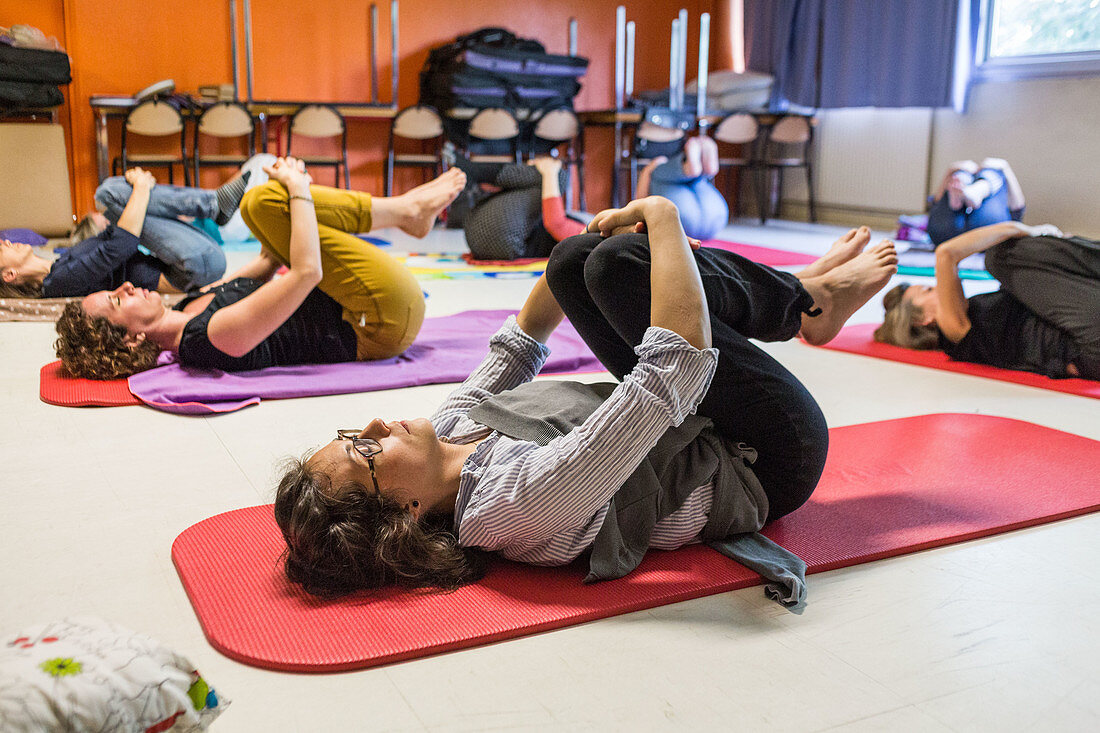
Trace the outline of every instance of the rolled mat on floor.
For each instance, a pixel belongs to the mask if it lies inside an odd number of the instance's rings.
[[[623,579],[584,585],[585,568],[579,562],[563,568],[540,568],[496,560],[484,580],[450,594],[389,589],[329,602],[309,597],[282,577],[280,556],[285,546],[268,505],[222,513],[184,530],[172,545],[172,557],[208,641],[224,655],[251,665],[287,671],[339,671],[368,667],[502,640],[758,584],[761,577],[707,547],[695,544],[673,552],[650,551],[638,569]],[[805,559],[812,574],[1096,511],[1100,506],[1100,442],[1013,419],[967,414],[935,414],[831,429],[829,458],[820,485],[805,506],[765,528],[764,534]],[[808,613],[812,613],[814,589],[811,581]]]
[[[258,403],[262,400],[366,392],[403,387],[463,381],[484,358],[490,337],[514,311],[506,310],[464,311],[450,316],[426,319],[416,342],[398,357],[379,361],[276,367],[235,373],[184,367],[173,362],[132,376],[127,380],[98,381],[69,378],[60,373],[59,361],[45,366],[41,372],[40,393],[42,401],[63,406],[111,406],[141,404],[177,414],[212,414],[230,412]],[[543,367],[543,374],[558,374],[599,371],[604,369],[569,322],[565,320],[549,339],[551,355]]]
[[[873,334],[878,324],[860,324],[843,328],[836,337],[822,348],[867,356],[1018,384],[1085,397],[1100,398],[1100,381],[1076,378],[1056,379],[1033,373],[959,361],[953,361],[944,352],[936,350],[914,350],[874,341]]]
[[[49,404],[67,407],[104,407],[140,405],[141,401],[132,394],[125,379],[105,380],[89,380],[69,376],[62,371],[60,360],[44,365],[40,371],[40,399]]]

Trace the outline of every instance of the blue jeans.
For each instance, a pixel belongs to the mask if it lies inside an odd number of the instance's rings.
[[[729,215],[728,203],[706,176],[688,177],[683,174],[683,154],[680,153],[659,166],[653,172],[650,189],[651,194],[665,197],[672,201],[680,212],[681,221],[686,235],[702,240],[710,239],[728,223]]]
[[[745,442],[759,452],[752,468],[769,499],[769,522],[795,510],[810,497],[823,471],[828,445],[826,420],[815,400],[791,372],[749,340],[778,341],[794,338],[801,326],[801,315],[813,308],[813,300],[794,275],[783,273],[722,250],[704,248],[694,253],[711,315],[712,340],[719,353],[716,374],[696,413],[711,419],[719,433],[728,440]],[[622,379],[639,360],[634,351],[650,323],[650,254],[647,234],[624,234],[604,239],[596,234],[583,234],[565,239],[552,250],[546,271],[547,281],[558,303],[593,353],[616,378]]]
[[[214,218],[218,213],[217,196],[213,191],[157,184],[152,190],[140,238],[141,244],[168,267],[164,277],[176,288],[184,292],[200,287],[221,278],[226,268],[225,255],[215,240],[206,233],[197,228],[178,220],[179,216]],[[96,192],[95,199],[111,222],[116,224],[132,194],[132,188],[123,176],[115,176],[102,181]]]
[[[981,227],[1011,220],[1021,220],[1022,210],[1009,210],[1006,181],[1002,170],[983,168],[975,176],[959,170],[955,175],[962,178],[965,186],[979,179],[983,178],[990,182],[991,192],[982,202],[978,208],[973,209],[961,208],[956,210],[951,208],[946,193],[933,203],[929,210],[927,231],[933,243],[938,245],[967,231]]]

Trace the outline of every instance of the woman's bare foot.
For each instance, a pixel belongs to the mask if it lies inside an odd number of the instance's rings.
[[[700,176],[703,172],[703,149],[701,141],[698,137],[691,137],[685,143],[683,151],[684,155],[683,170],[685,176],[693,178]]]
[[[718,147],[714,139],[707,136],[700,136],[702,168],[703,174],[710,179],[716,176],[719,171],[720,164]]]
[[[870,240],[870,231],[868,227],[863,226],[850,230],[832,244],[826,254],[795,275],[801,280],[823,275],[828,271],[853,259],[866,247]]]
[[[897,270],[897,255],[893,241],[885,240],[845,263],[830,270],[823,275],[803,280],[802,284],[813,298],[815,306],[823,311],[817,316],[802,315],[801,335],[809,344],[822,345],[833,339],[851,316],[877,292],[882,289]]]
[[[426,236],[431,230],[437,217],[455,200],[466,184],[466,174],[458,168],[451,168],[434,180],[413,189],[406,193],[388,200],[395,206],[395,220],[388,225],[396,226],[409,235],[419,238]],[[376,222],[379,227],[384,225],[380,222]]]
[[[964,183],[956,176],[952,176],[945,187],[945,192],[948,198],[949,207],[955,211],[962,209],[964,205]]]

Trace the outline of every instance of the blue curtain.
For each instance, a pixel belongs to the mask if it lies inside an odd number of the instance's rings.
[[[794,106],[814,108],[875,107],[952,107],[963,111],[977,33],[979,0],[744,0],[747,68],[775,75],[770,108],[779,112]]]

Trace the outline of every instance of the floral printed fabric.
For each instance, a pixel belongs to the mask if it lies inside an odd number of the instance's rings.
[[[18,633],[0,636],[0,731],[8,732],[53,730],[81,731],[144,731],[148,733],[204,731],[230,702],[218,694],[189,661],[149,637],[93,617],[78,617],[25,629]]]

